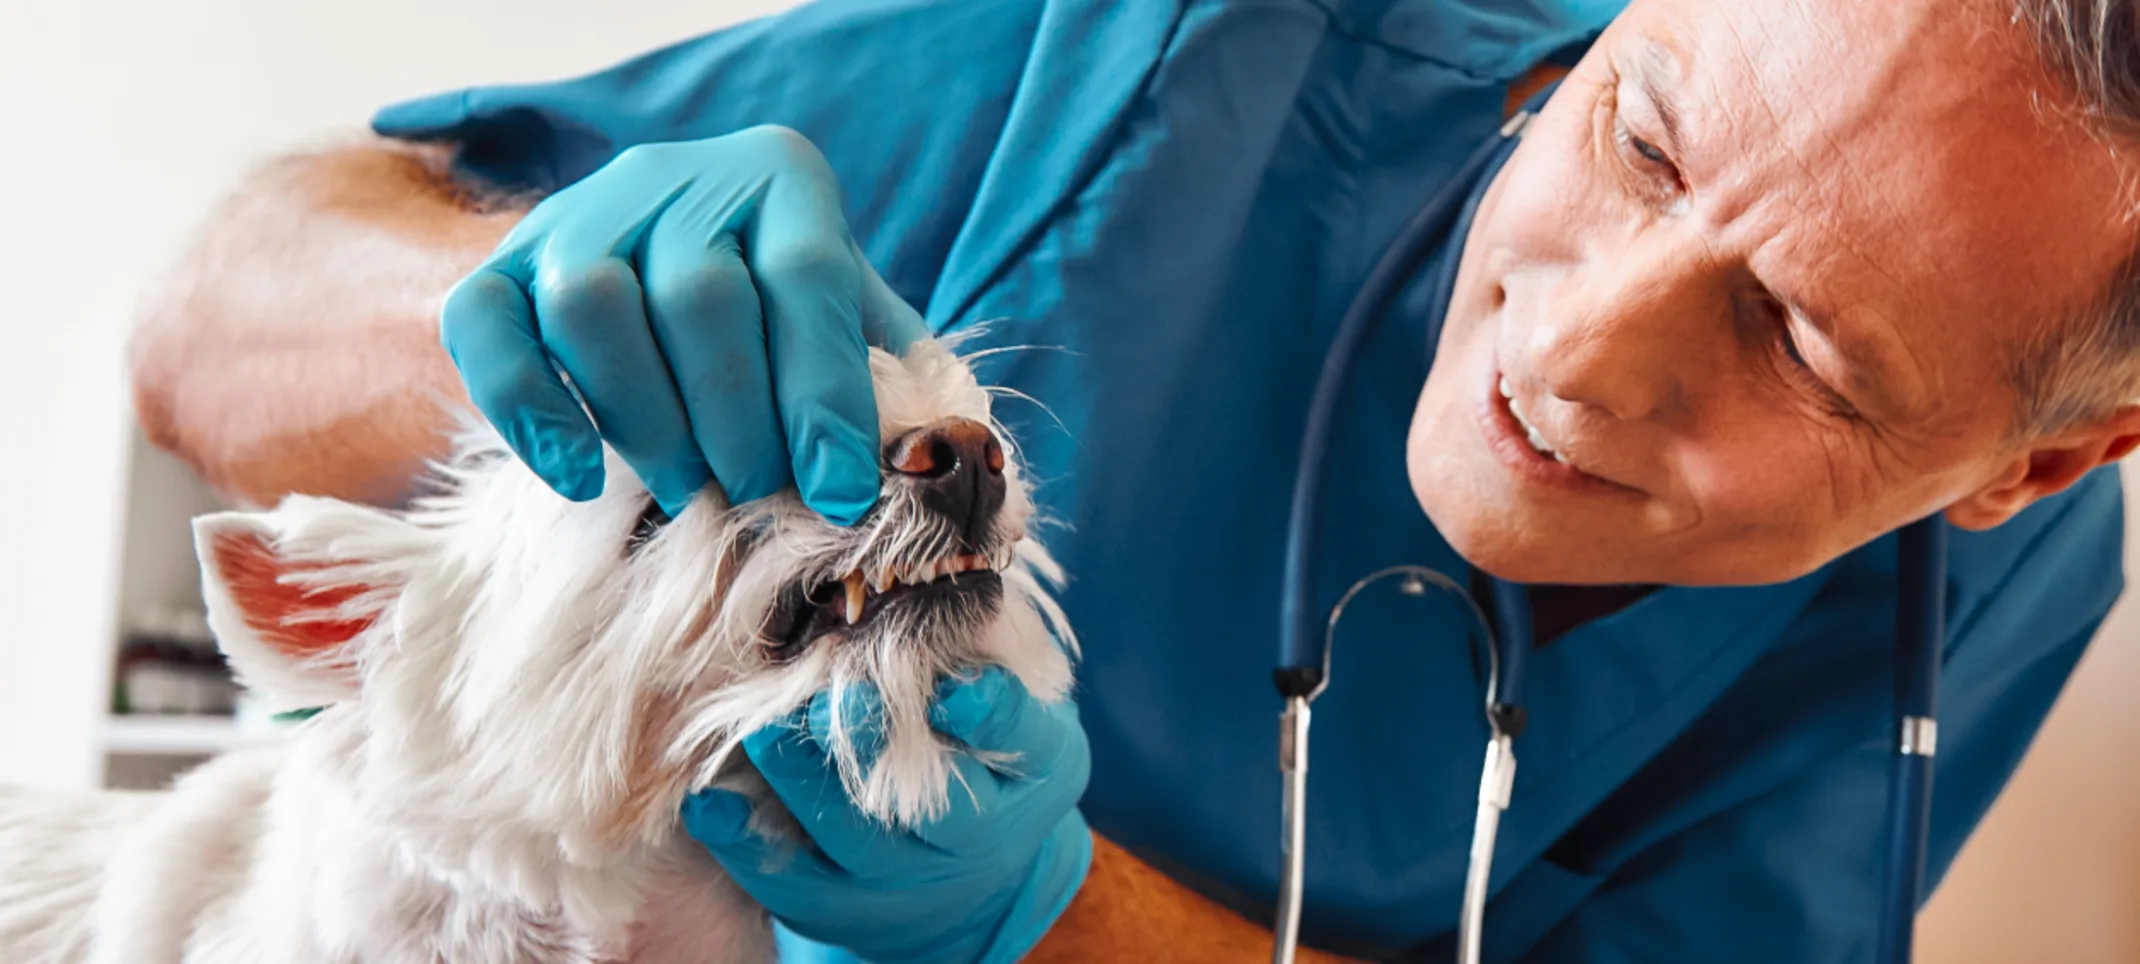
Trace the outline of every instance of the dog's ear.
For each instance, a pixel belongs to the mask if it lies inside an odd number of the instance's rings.
[[[292,497],[270,512],[220,512],[195,518],[193,527],[209,623],[238,680],[276,711],[314,708],[350,698],[358,692],[371,627],[406,582],[407,575],[427,552],[427,541],[416,527],[385,513],[332,500]]]

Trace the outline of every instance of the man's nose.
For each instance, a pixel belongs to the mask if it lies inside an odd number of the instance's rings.
[[[890,469],[907,479],[923,507],[950,522],[960,535],[966,551],[979,550],[1005,499],[1004,452],[995,434],[986,425],[970,419],[952,418],[910,431],[894,440],[887,450]]]
[[[1539,312],[1529,333],[1529,368],[1551,394],[1567,402],[1595,407],[1623,420],[1639,420],[1684,403],[1692,366],[1703,364],[1709,348],[1704,326],[1730,323],[1711,308],[1713,283],[1696,264],[1660,245],[1606,263],[1588,265],[1583,278]]]

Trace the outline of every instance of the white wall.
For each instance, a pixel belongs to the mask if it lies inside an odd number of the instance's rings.
[[[372,0],[366,3],[293,0],[77,0],[68,3],[0,0],[0,244],[0,780],[86,786],[97,780],[96,725],[103,711],[130,471],[146,483],[131,495],[135,519],[158,500],[195,498],[165,462],[132,463],[120,354],[133,291],[247,163],[294,141],[360,123],[377,104],[449,87],[573,73],[716,25],[785,6],[789,0],[642,0],[614,5],[577,0]],[[2140,785],[2140,718],[2130,711],[2140,674],[2140,606],[2120,609],[2023,771],[1926,916],[1923,960],[1957,964],[2054,960],[2075,964],[2140,961]],[[138,538],[144,552],[128,592],[140,598],[185,591],[157,561],[184,555],[181,532]]]

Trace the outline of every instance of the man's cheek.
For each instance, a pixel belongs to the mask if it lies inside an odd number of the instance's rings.
[[[1575,202],[1557,196],[1562,189],[1553,186],[1553,178],[1543,177],[1540,172],[1524,170],[1516,172],[1503,187],[1503,199],[1492,213],[1495,236],[1488,240],[1497,253],[1509,252],[1519,255],[1523,260],[1563,258],[1572,248],[1566,228],[1574,221]]]

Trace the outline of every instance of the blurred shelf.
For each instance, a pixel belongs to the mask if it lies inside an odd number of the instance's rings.
[[[109,754],[182,756],[208,756],[231,750],[270,742],[278,738],[278,734],[241,726],[231,717],[142,714],[144,715],[108,717],[104,722],[101,737],[102,748]]]

